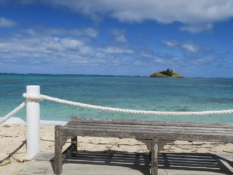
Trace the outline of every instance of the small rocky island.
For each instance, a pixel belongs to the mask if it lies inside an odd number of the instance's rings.
[[[167,70],[159,72],[157,72],[151,75],[150,77],[155,77],[170,78],[183,78],[183,76],[178,73],[175,72],[169,69],[167,69]]]

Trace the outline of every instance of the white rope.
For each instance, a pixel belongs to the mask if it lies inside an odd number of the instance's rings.
[[[29,95],[25,93],[22,96],[28,99],[32,99],[41,100],[45,99],[65,104],[71,105],[88,108],[102,110],[116,112],[129,113],[138,114],[142,114],[161,115],[201,115],[220,114],[226,114],[233,113],[233,109],[229,110],[213,111],[192,112],[175,112],[157,111],[145,111],[139,110],[123,109],[107,107],[105,107],[94,105],[87,104],[65,100],[60,99],[44,95],[36,96]]]
[[[2,124],[6,121],[11,117],[14,115],[26,105],[26,101],[22,103],[12,111],[9,113],[4,117],[3,118],[0,122],[0,124]]]

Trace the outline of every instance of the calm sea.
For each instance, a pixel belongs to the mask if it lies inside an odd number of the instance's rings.
[[[0,74],[0,117],[4,116],[26,99],[21,96],[26,90],[26,85],[41,85],[41,94],[68,100],[96,105],[128,109],[144,110],[163,111],[200,111],[233,109],[233,79],[195,78],[172,79],[141,77],[126,77],[104,76],[65,75],[44,75]],[[133,120],[146,120],[169,121],[202,122],[233,123],[233,114],[198,116],[161,116],[151,115],[131,114],[117,113],[90,109],[72,106],[45,100],[41,102],[41,120],[48,120],[68,121],[72,116],[76,116],[80,118],[124,119]],[[14,116],[26,120],[26,112],[25,108]]]

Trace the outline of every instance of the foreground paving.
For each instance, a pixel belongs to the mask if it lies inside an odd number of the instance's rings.
[[[106,153],[98,152],[79,152],[78,156],[75,158],[68,156],[63,162],[63,171],[62,175],[74,174],[85,175],[150,175],[150,168],[149,157],[147,153],[133,153],[111,152]],[[159,153],[159,175],[233,175],[233,154],[227,153],[212,154],[210,153]],[[53,162],[54,153],[40,153],[34,157],[34,160],[28,163],[17,175],[28,175],[43,174],[50,175],[54,174],[54,160]]]

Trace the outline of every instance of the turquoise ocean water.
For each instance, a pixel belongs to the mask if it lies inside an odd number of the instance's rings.
[[[41,85],[41,94],[68,100],[96,105],[128,109],[144,110],[163,111],[200,111],[233,109],[233,79],[209,78],[192,78],[172,79],[141,77],[126,77],[104,76],[63,75],[43,75],[17,74],[0,74],[0,117],[4,116],[26,99],[21,96],[26,90],[26,85]],[[48,120],[68,121],[73,115],[82,118],[124,119],[131,120],[146,120],[169,121],[202,122],[223,123],[233,123],[233,114],[197,116],[163,116],[151,115],[131,114],[117,113],[90,109],[67,105],[45,100],[41,102],[41,120]],[[18,112],[15,116],[26,120],[26,110],[25,108]]]

